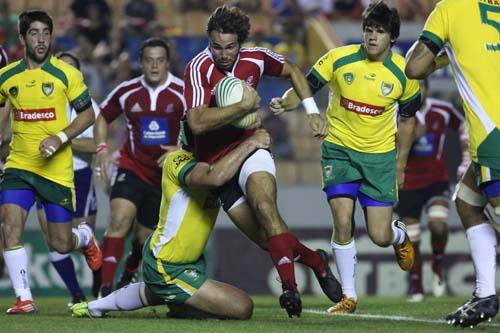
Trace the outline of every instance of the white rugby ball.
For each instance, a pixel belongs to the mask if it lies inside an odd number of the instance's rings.
[[[230,76],[226,76],[219,81],[216,85],[214,89],[215,93],[216,102],[219,107],[225,107],[237,103],[241,101],[243,96],[243,83],[240,79]],[[254,125],[256,120],[258,116],[257,112],[252,112],[232,122],[232,126],[233,125],[240,128],[250,128]]]

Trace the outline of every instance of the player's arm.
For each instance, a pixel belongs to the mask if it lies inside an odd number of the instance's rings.
[[[89,98],[89,102],[88,106],[81,111],[78,112],[78,114],[68,127],[54,135],[42,140],[39,146],[39,149],[42,155],[47,158],[53,155],[57,151],[65,144],[80,134],[86,129],[94,123],[95,119],[95,114]]]
[[[404,181],[404,174],[408,158],[414,138],[414,133],[416,122],[415,117],[399,117],[398,121],[397,140],[397,152],[396,167],[398,184],[399,188],[402,188]]]
[[[245,140],[229,153],[211,165],[199,161],[189,172],[185,177],[184,181],[187,187],[217,187],[221,186],[231,179],[235,175],[246,158],[257,149],[262,148],[269,148],[271,142],[269,133],[263,129],[257,129],[253,135]]]
[[[279,114],[284,111],[289,110],[296,109],[301,101],[307,114],[310,125],[314,136],[323,139],[328,133],[328,126],[326,121],[321,116],[318,108],[312,96],[317,90],[313,90],[309,80],[309,78],[305,78],[300,68],[295,64],[287,60],[285,60],[281,76],[289,78],[292,84],[293,88],[287,90],[281,98],[273,98],[270,105],[271,111],[276,114]]]
[[[187,119],[193,133],[196,135],[202,134],[216,129],[229,124],[245,115],[258,109],[260,104],[260,98],[256,90],[244,83],[243,86],[244,89],[242,99],[240,102],[224,107],[210,107],[203,105],[192,108],[187,112]]]
[[[108,124],[107,120],[103,116],[101,112],[98,116],[94,125],[94,144],[96,148],[96,159],[95,170],[96,176],[104,181],[108,181],[108,169],[111,158],[111,156],[109,153],[107,144],[108,128]]]
[[[444,67],[449,64],[449,60],[445,52],[439,51],[435,55],[428,44],[421,40],[418,40],[410,49],[406,55],[407,61],[405,73],[409,79],[423,79],[436,70]]]

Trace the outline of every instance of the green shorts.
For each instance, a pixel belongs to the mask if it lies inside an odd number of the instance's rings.
[[[328,186],[359,181],[361,192],[375,200],[383,202],[397,202],[396,156],[396,152],[392,151],[385,153],[363,153],[328,142],[323,141],[321,148],[322,156],[321,164],[322,168],[323,186],[325,190]]]
[[[75,212],[75,196],[74,189],[63,186],[29,171],[13,168],[7,168],[4,173],[0,185],[0,191],[7,190],[30,190],[34,191],[37,197],[49,202],[59,205],[72,212]]]
[[[150,239],[148,239],[144,245],[143,252],[143,261],[142,266],[144,282],[155,295],[165,301],[165,303],[182,304],[192,296],[203,284],[206,280],[206,263],[203,256],[196,262],[185,264],[170,264],[155,257],[149,247]]]
[[[485,166],[475,162],[471,162],[474,170],[476,182],[478,186],[484,183],[497,180],[500,180],[500,169],[492,168]]]

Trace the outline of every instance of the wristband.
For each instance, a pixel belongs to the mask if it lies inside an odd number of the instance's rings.
[[[62,144],[66,144],[64,143],[68,142],[69,138],[68,137],[64,131],[61,131],[57,133],[56,136],[61,140]]]
[[[108,147],[106,143],[101,143],[97,145],[96,152],[98,154],[103,152],[107,152],[108,151]]]
[[[307,114],[318,114],[320,113],[318,108],[315,102],[313,97],[309,97],[302,100],[302,103],[304,107]]]

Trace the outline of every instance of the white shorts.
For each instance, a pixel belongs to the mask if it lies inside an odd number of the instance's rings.
[[[264,149],[259,149],[246,159],[241,168],[238,180],[239,185],[242,191],[246,195],[246,184],[249,177],[252,173],[259,172],[267,172],[276,177],[276,169],[273,157],[269,151]]]

